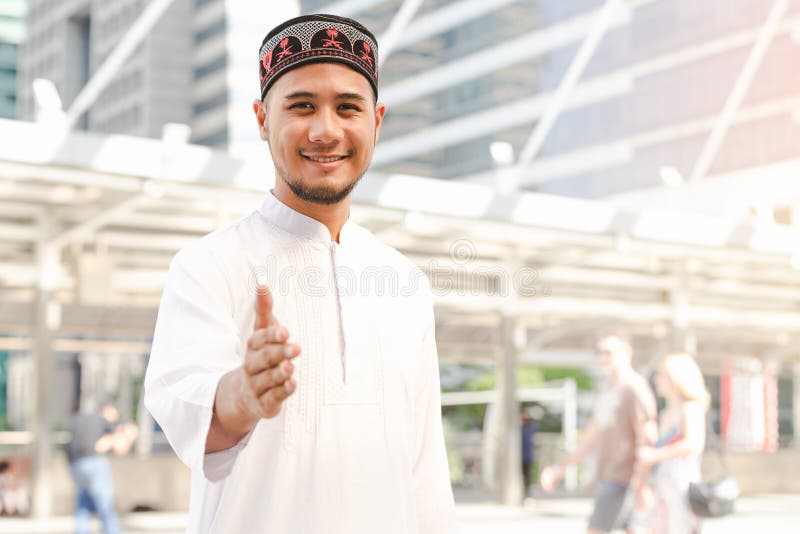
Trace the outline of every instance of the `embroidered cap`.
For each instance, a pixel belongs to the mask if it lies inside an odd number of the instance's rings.
[[[262,43],[259,55],[259,69],[262,100],[278,77],[292,69],[312,63],[323,62],[338,62],[350,67],[365,76],[370,83],[377,97],[378,91],[377,42],[373,34],[357,21],[344,17],[325,14],[313,14],[294,18],[284,22],[269,32]]]

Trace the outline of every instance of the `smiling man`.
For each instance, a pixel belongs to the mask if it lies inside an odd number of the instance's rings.
[[[441,424],[440,393],[431,290],[420,269],[350,220],[350,194],[368,168],[386,108],[378,102],[377,44],[373,35],[355,20],[327,15],[313,15],[290,19],[268,33],[258,55],[262,97],[253,103],[259,134],[269,147],[275,167],[276,183],[257,212],[182,249],[172,262],[162,298],[145,384],[145,401],[180,458],[192,469],[189,531],[204,533],[448,534],[454,531],[454,507]]]

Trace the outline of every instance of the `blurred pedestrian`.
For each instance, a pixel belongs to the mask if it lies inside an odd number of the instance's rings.
[[[105,454],[111,452],[121,456],[128,452],[138,433],[136,426],[131,423],[118,425],[119,411],[111,404],[104,404],[99,412],[77,413],[73,416],[70,426],[72,437],[66,450],[71,472],[77,491],[76,517],[78,534],[89,534],[91,514],[96,511],[101,521],[104,534],[117,534],[121,532],[115,506],[112,474],[110,464]]]
[[[542,410],[539,406],[527,407],[523,407],[520,411],[522,447],[522,467],[524,494],[527,498],[531,484],[531,475],[534,469],[535,453],[535,437],[537,432]]]
[[[689,484],[701,480],[701,459],[706,437],[706,415],[710,402],[710,396],[706,388],[702,374],[694,358],[688,354],[680,353],[667,355],[662,359],[655,376],[655,384],[658,395],[666,399],[666,406],[659,415],[659,438],[654,446],[644,446],[639,449],[638,456],[643,467],[654,467],[650,479],[654,491],[655,501],[649,508],[648,521],[653,528],[653,532],[661,534],[691,534],[699,531],[699,522],[692,512],[688,498]]]
[[[254,213],[182,249],[172,262],[162,298],[145,383],[145,402],[179,456],[193,471],[188,527],[192,533],[286,532],[344,534],[359,532],[445,534],[455,531],[455,511],[443,433],[432,292],[421,269],[350,219],[351,193],[369,166],[386,107],[378,101],[378,48],[373,34],[356,20],[317,13],[290,19],[269,31],[259,48],[260,97],[252,103],[259,136],[268,144],[275,170],[275,185]],[[374,282],[376,272],[411,282],[401,290]]]
[[[634,371],[631,365],[632,349],[629,338],[623,333],[605,334],[599,338],[596,350],[605,379],[598,392],[591,418],[585,427],[576,450],[556,464],[543,469],[540,479],[543,490],[553,491],[557,483],[564,475],[566,467],[580,461],[589,454],[595,454],[597,469],[593,512],[589,520],[588,533],[610,532],[616,529],[624,529],[629,532],[641,532],[642,527],[635,512],[635,497],[632,485],[632,478],[635,471],[637,447],[654,442],[656,431],[656,403],[649,385],[643,377]]]
[[[0,515],[27,515],[29,508],[28,484],[29,472],[29,463],[27,458],[20,457],[6,459],[0,460]]]

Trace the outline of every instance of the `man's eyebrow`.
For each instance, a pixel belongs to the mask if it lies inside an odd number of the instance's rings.
[[[301,98],[314,98],[317,96],[313,93],[309,92],[304,92],[295,92],[290,94],[283,97],[284,100],[291,100]]]
[[[315,93],[304,91],[299,91],[287,95],[282,98],[286,101],[304,98],[313,99],[317,97]],[[354,100],[360,102],[366,103],[367,99],[359,93],[353,93],[350,92],[346,93],[341,93],[336,96],[336,100]]]
[[[357,93],[342,93],[337,95],[336,100],[354,100],[359,102],[366,103],[367,99],[363,96]]]

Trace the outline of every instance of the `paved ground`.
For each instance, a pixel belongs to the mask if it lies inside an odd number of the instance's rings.
[[[585,499],[549,499],[537,501],[523,507],[508,507],[483,503],[458,503],[459,534],[505,534],[582,533],[585,528],[585,520],[590,510],[590,502]],[[703,528],[703,534],[748,534],[753,533],[768,534],[797,534],[800,530],[800,495],[766,495],[742,499],[737,504],[736,514],[730,517],[706,521]],[[129,534],[157,533],[162,534],[182,533],[186,523],[186,514],[140,513],[123,516],[124,533]],[[48,520],[36,520],[5,518],[0,519],[0,533],[16,533],[58,534],[74,532],[74,521],[69,517],[58,517]]]
[[[460,529],[458,534],[502,534],[581,533],[585,531],[586,520],[591,510],[591,501],[583,499],[555,499],[538,501],[522,508],[512,508],[486,504],[463,504],[458,507]],[[704,521],[702,534],[796,534],[800,533],[800,495],[776,495],[742,499],[737,504],[737,512],[729,517]]]

